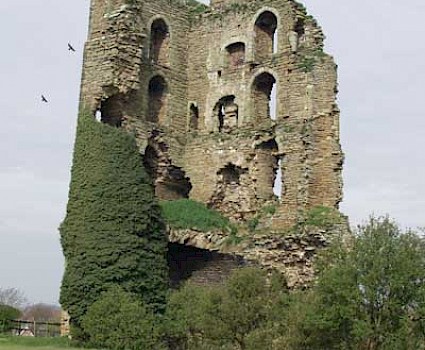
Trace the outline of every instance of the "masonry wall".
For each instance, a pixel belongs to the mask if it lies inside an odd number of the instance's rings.
[[[173,288],[176,288],[187,282],[197,285],[211,285],[223,283],[228,276],[235,270],[246,265],[242,258],[232,254],[225,254],[217,252],[170,242],[168,252],[168,262],[170,270],[170,283]]]
[[[215,0],[207,11],[196,14],[185,5],[185,1],[167,0],[135,1],[130,5],[124,0],[92,0],[89,37],[86,45],[80,103],[94,113],[100,111],[103,121],[135,133],[146,166],[151,168],[159,199],[177,199],[180,195],[204,202],[236,220],[244,220],[253,216],[266,204],[276,204],[277,211],[272,221],[274,227],[290,226],[304,210],[319,205],[337,207],[342,195],[341,173],[343,158],[339,142],[339,112],[336,103],[336,67],[331,57],[323,52],[323,34],[314,19],[296,2],[289,0]],[[276,89],[276,117],[272,120],[268,102],[274,82]],[[279,170],[282,174],[279,197],[272,193]],[[157,46],[152,46],[152,28],[159,28]],[[162,44],[167,48],[159,53]]]
[[[190,34],[189,57],[189,99],[196,102],[200,112],[200,125],[195,137],[188,137],[185,154],[185,169],[193,181],[192,198],[211,204],[216,200],[215,195],[220,179],[219,172],[228,164],[233,164],[246,170],[244,180],[234,194],[230,204],[221,198],[222,211],[228,214],[234,211],[237,218],[256,211],[267,202],[277,202],[272,193],[276,171],[276,162],[280,160],[282,174],[281,195],[278,201],[278,212],[274,220],[275,226],[284,226],[296,219],[304,209],[318,205],[336,207],[341,199],[341,177],[342,155],[339,144],[338,110],[335,102],[336,80],[336,69],[332,59],[323,52],[323,34],[313,19],[306,14],[303,8],[291,1],[229,1],[213,1],[213,10],[195,21]],[[277,21],[277,44],[273,53],[260,46],[255,22],[265,11],[273,14]],[[254,92],[255,80],[264,75],[272,75],[276,82],[277,92],[276,120],[272,121],[266,111],[268,106],[260,105],[263,94]],[[219,131],[219,122],[214,108],[219,100],[232,95],[239,113],[236,127],[225,133]],[[229,64],[226,46],[242,42],[245,46],[244,62],[236,67]],[[257,156],[259,140],[275,141],[278,147],[265,156]],[[233,210],[225,206],[234,206]]]

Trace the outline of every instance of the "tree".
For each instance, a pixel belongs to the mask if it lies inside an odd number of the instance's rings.
[[[302,347],[312,349],[394,349],[423,349],[425,338],[424,328],[425,296],[425,246],[423,238],[410,231],[403,233],[393,221],[387,217],[377,219],[372,217],[367,224],[360,227],[350,247],[338,243],[326,260],[331,265],[320,273],[317,287],[303,323],[303,330],[306,342]]]
[[[20,290],[16,288],[4,288],[0,287],[0,305],[6,305],[11,306],[15,308],[19,308],[23,306],[26,302],[27,301],[25,296],[23,292]]]
[[[118,284],[126,291],[140,296],[145,304],[157,310],[163,310],[166,296],[168,272],[166,258],[167,240],[164,227],[151,182],[143,167],[140,155],[134,137],[121,129],[97,122],[92,116],[82,113],[79,118],[72,170],[67,215],[60,228],[61,242],[65,258],[65,271],[62,282],[60,301],[62,305],[70,314],[71,328],[75,330],[76,338],[81,321],[89,306],[93,304],[103,292]]]
[[[135,296],[126,292],[121,288],[115,287],[102,294],[98,300],[90,306],[82,321],[82,325],[84,330],[89,336],[88,344],[93,347],[121,350],[160,349],[159,338],[159,331],[154,314],[140,302],[136,300]]]
[[[234,272],[226,283],[222,286],[206,288],[188,285],[181,290],[173,294],[168,305],[166,328],[171,349],[246,349],[271,348],[272,340],[278,337],[285,322],[288,297],[288,292],[285,281],[277,274],[269,278],[264,270],[252,268],[244,268]]]
[[[42,303],[38,303],[26,307],[22,314],[22,320],[33,320],[39,322],[60,322],[61,318],[61,308],[57,306]]]

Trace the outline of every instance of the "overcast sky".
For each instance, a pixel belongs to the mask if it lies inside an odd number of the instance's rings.
[[[83,46],[87,33],[89,0],[14,0],[0,2],[0,93],[2,126],[0,132],[0,287],[16,287],[22,290],[31,302],[57,303],[63,267],[63,261],[57,229],[65,214],[77,113]],[[425,119],[423,115],[425,52],[424,0],[397,1],[393,0],[303,0],[309,12],[319,20],[327,37],[325,50],[332,54],[339,66],[339,105],[341,109],[341,139],[346,158],[344,169],[344,201],[341,208],[350,218],[352,224],[358,224],[371,213],[382,214],[388,213],[404,226],[414,227],[424,226],[425,192],[424,183]],[[76,53],[67,52],[68,40],[78,49]],[[49,99],[48,105],[40,102],[40,93]]]

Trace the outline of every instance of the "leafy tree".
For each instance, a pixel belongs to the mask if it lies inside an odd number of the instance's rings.
[[[60,228],[61,242],[66,261],[60,300],[63,307],[69,312],[74,332],[74,337],[78,337],[78,330],[82,318],[89,306],[95,302],[102,293],[114,285],[119,285],[126,291],[139,295],[144,302],[156,310],[161,310],[164,306],[167,288],[167,268],[166,257],[167,241],[159,207],[154,196],[152,185],[142,165],[141,158],[134,137],[121,129],[97,122],[92,116],[82,113],[79,117],[72,170],[67,215]]]
[[[167,333],[173,349],[250,349],[271,348],[271,343],[278,332],[286,317],[285,310],[288,296],[286,285],[282,279],[276,274],[269,279],[265,271],[252,268],[246,268],[234,272],[224,286],[205,288],[188,285],[171,296],[167,312]]]
[[[360,227],[348,250],[345,244],[337,244],[335,249],[331,251],[326,260],[331,265],[320,273],[315,295],[311,300],[302,329],[305,341],[302,347],[312,349],[395,349],[423,349],[425,342],[424,322],[425,300],[425,247],[423,239],[411,231],[403,233],[397,225],[387,217],[377,219],[372,217],[367,224]]]
[[[121,288],[115,287],[102,294],[98,300],[90,306],[86,314],[83,318],[82,325],[84,330],[89,336],[89,345],[94,347],[121,350],[160,349],[159,338],[159,330],[153,312],[136,300],[135,296],[126,292]]]

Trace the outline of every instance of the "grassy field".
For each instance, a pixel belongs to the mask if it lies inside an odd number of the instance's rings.
[[[0,335],[0,350],[29,350],[33,349],[40,350],[60,350],[64,349],[73,350],[77,350],[76,348],[72,348],[70,343],[68,339],[64,338],[45,338],[23,337],[16,337],[4,336]]]

